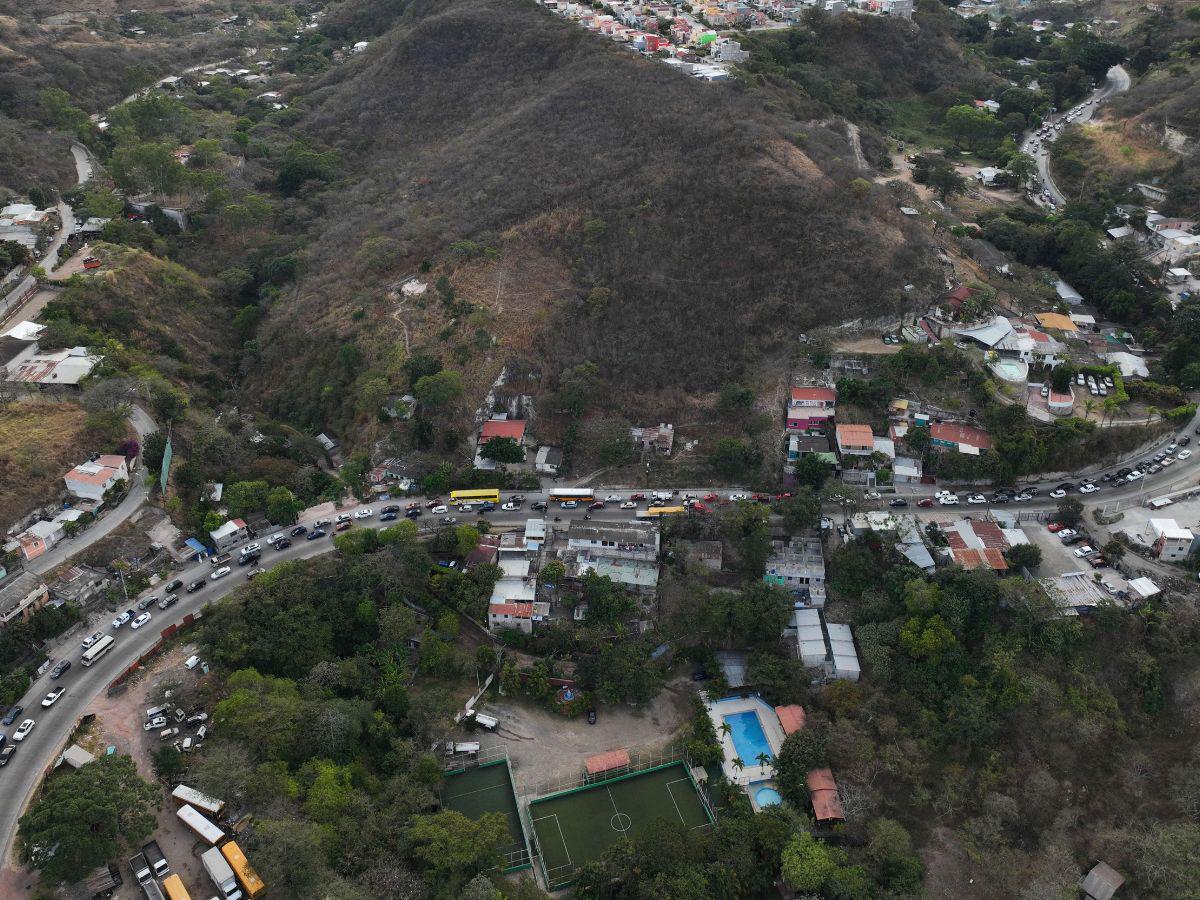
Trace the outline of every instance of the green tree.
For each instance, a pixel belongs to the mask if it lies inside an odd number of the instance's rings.
[[[1110,564],[1115,565],[1119,563],[1126,551],[1126,547],[1121,541],[1114,538],[1110,540],[1101,548],[1103,554]]]
[[[277,525],[287,525],[295,522],[302,508],[301,504],[292,492],[286,487],[280,486],[271,489],[266,496],[266,515],[269,521]]]
[[[995,141],[999,128],[999,123],[992,113],[984,109],[977,109],[973,105],[961,104],[948,109],[944,121],[945,129],[957,146],[961,147],[966,146],[973,150],[979,150],[989,146]]]
[[[1007,556],[1009,564],[1015,569],[1025,568],[1031,571],[1035,570],[1040,566],[1042,559],[1041,549],[1035,544],[1019,544],[1009,549]]]
[[[52,883],[60,880],[77,881],[93,869],[132,850],[156,828],[155,812],[159,790],[139,777],[131,756],[111,755],[102,757],[80,769],[52,777],[19,822],[22,859],[38,870]]]
[[[715,473],[722,478],[731,481],[739,481],[754,477],[761,466],[763,457],[761,451],[752,443],[731,437],[724,437],[716,441],[709,455],[708,462]]]
[[[805,487],[796,491],[793,496],[782,501],[781,506],[782,521],[785,531],[790,535],[809,530],[815,527],[819,524],[821,516],[821,501],[811,488]]]
[[[75,132],[88,123],[88,117],[87,113],[73,105],[70,94],[66,91],[59,88],[45,88],[38,92],[38,97],[43,110],[43,118],[50,124],[64,131]]]
[[[475,549],[479,542],[480,534],[478,528],[468,524],[458,525],[455,529],[455,535],[457,543],[457,548],[460,555],[465,556]]]
[[[815,491],[820,490],[831,475],[833,470],[832,465],[821,459],[815,454],[806,454],[799,459],[795,465],[793,474],[798,484],[806,486]]]
[[[508,827],[503,815],[490,811],[473,820],[456,811],[443,810],[434,814],[414,816],[406,831],[407,854],[410,860],[425,876],[428,883],[436,884],[449,896],[456,896],[458,890],[479,872],[489,870],[500,862],[499,848],[509,842]]]
[[[914,851],[909,833],[900,823],[888,818],[878,818],[869,825],[870,836],[867,853],[877,880],[895,892],[902,894],[915,893],[919,890],[924,867],[919,857]]]
[[[623,465],[632,461],[635,455],[635,446],[632,439],[630,422],[620,418],[601,418],[588,421],[582,427],[581,441],[582,447],[589,457],[600,464],[610,466]]]
[[[525,451],[519,442],[510,437],[493,437],[480,447],[479,455],[486,459],[501,463],[519,463],[525,460]]]
[[[267,506],[270,489],[266,481],[257,480],[236,482],[228,486],[223,495],[223,499],[229,511],[230,517],[243,517],[254,513],[263,512]]]
[[[814,769],[822,768],[828,764],[828,751],[827,732],[824,727],[811,723],[786,737],[775,760],[775,767],[782,794],[793,804],[802,807],[808,800],[807,783],[808,773]]]
[[[1038,171],[1036,162],[1028,154],[1018,153],[1009,160],[1006,169],[1011,179],[1018,185],[1023,185],[1032,181],[1036,176]]]
[[[784,849],[781,855],[782,876],[789,886],[798,892],[813,893],[820,891],[826,881],[837,867],[826,846],[807,832],[800,832],[794,836]]]
[[[1061,499],[1058,503],[1054,519],[1065,526],[1073,528],[1079,524],[1082,520],[1084,508],[1082,502],[1076,497],[1067,496]]]
[[[460,398],[463,392],[463,386],[461,376],[456,372],[447,370],[421,377],[414,386],[414,395],[420,404],[426,407],[434,408],[447,406]]]
[[[180,751],[170,744],[166,744],[154,750],[152,757],[155,773],[159,779],[165,782],[169,782],[183,770],[183,766]]]
[[[539,574],[539,580],[542,584],[549,585],[556,585],[561,584],[566,575],[566,568],[562,561],[557,559],[551,559],[542,569]]]

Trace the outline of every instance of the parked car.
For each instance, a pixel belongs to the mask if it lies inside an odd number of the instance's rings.
[[[66,687],[58,687],[51,690],[41,702],[41,705],[45,708],[51,707],[66,691]]]
[[[301,535],[306,534],[308,530],[306,526],[302,525],[298,525],[291,529],[290,534],[291,537],[297,537]]]
[[[170,594],[163,598],[163,599],[159,604],[159,608],[164,611],[173,605],[178,602],[178,595],[174,594]],[[218,570],[218,572],[223,571],[227,573],[229,571],[227,567],[222,570]],[[214,572],[212,577],[217,579],[218,573]]]
[[[176,726],[172,726],[163,729],[159,733],[159,737],[160,741],[165,741],[170,740],[180,733],[180,728]]]
[[[276,542],[275,547],[275,551],[281,551],[292,546],[292,539],[285,537]]]
[[[250,570],[246,573],[246,577],[248,580],[252,580],[263,573],[265,570],[261,568],[255,568]]]
[[[889,506],[895,508],[900,508],[907,507],[908,503],[906,499],[902,498],[894,498],[889,501]]]
[[[1047,524],[1047,530],[1052,533],[1062,532],[1065,527],[1062,523],[1058,522],[1051,522]]]
[[[401,511],[401,507],[397,504],[389,504],[380,508],[380,513],[398,513]],[[412,504],[412,508],[419,508],[418,504]]]
[[[1178,454],[1178,459],[1182,461],[1187,459],[1191,457],[1192,451],[1188,449],[1183,449]]]
[[[394,521],[398,519],[398,513],[392,512],[387,513],[381,513],[379,520],[382,522],[387,522]]]
[[[68,660],[62,660],[51,670],[51,678],[57,680],[71,668],[72,663]]]
[[[250,555],[257,554],[261,554],[261,546],[256,542],[244,546],[240,551],[240,556],[244,557]]]
[[[16,753],[16,746],[12,744],[0,748],[0,767],[6,766],[11,758]]]
[[[335,528],[335,532],[339,532],[347,530],[351,528],[354,522],[351,521],[348,520],[344,521],[340,521],[336,524]]]
[[[200,713],[194,714],[186,719],[186,723],[188,727],[195,727],[204,723],[208,720],[208,715],[202,712]]]
[[[631,494],[629,499],[636,502],[646,500],[646,494],[643,492],[636,492]]]
[[[243,555],[239,559],[237,565],[241,567],[257,563],[261,558],[261,552],[255,552]]]
[[[595,709],[589,709],[587,712],[587,721],[589,725],[595,725],[597,721],[597,713]]]
[[[363,507],[354,512],[354,518],[360,520],[372,518],[374,514],[374,511],[367,507]]]
[[[307,534],[307,540],[312,540],[323,537],[327,534],[323,529],[317,528]]]
[[[981,494],[976,493],[971,495],[967,498],[967,503],[975,505],[983,504],[987,503],[987,499]]]
[[[501,509],[504,511],[515,511],[520,509],[520,504],[512,501],[507,502],[503,503]]]
[[[444,505],[436,505],[429,511],[435,515],[445,515],[448,511],[448,507]]]
[[[131,629],[136,630],[148,623],[151,619],[151,614],[147,612],[144,612],[135,619],[131,624]]]
[[[205,582],[201,579],[190,582],[185,589],[189,593],[193,593],[200,589],[204,586]]]
[[[1061,489],[1054,489],[1049,495],[1051,499],[1058,499],[1062,498],[1066,496],[1066,492]]]
[[[1097,485],[1093,483],[1086,483],[1080,486],[1079,490],[1081,494],[1089,494],[1098,491],[1099,489]]]
[[[1086,544],[1085,545],[1073,551],[1075,556],[1079,558],[1083,558],[1096,551],[1096,549],[1090,545]]]
[[[420,507],[415,507],[417,508],[408,509],[405,513],[406,518],[413,519],[423,516],[424,512]]]
[[[31,732],[35,725],[35,720],[27,718],[23,721],[14,732],[12,738],[14,742],[20,742],[24,740],[27,735]]]
[[[103,631],[97,631],[83,640],[82,645],[83,649],[88,649],[92,646],[104,636]]]
[[[0,723],[5,726],[10,726],[24,710],[24,707],[20,705],[13,705],[8,711]]]
[[[167,723],[166,717],[160,714],[152,717],[146,720],[143,725],[144,731],[152,731],[166,727]]]
[[[601,500],[596,500],[588,506],[589,510],[601,510],[606,508],[605,502]]]
[[[536,511],[547,511],[547,503],[543,501],[536,501],[531,504],[531,510]]]
[[[959,497],[952,493],[946,493],[939,497],[938,498],[938,503],[943,506],[956,505],[959,503]]]
[[[128,610],[118,615],[113,621],[111,625],[112,629],[116,630],[128,622],[133,618],[133,610]]]
[[[194,669],[198,664],[199,666],[201,660],[199,655],[192,655],[185,661],[184,666],[186,669],[190,670]]]
[[[923,508],[929,508],[933,506],[934,502],[932,498],[926,497],[921,499],[917,502],[917,506]]]
[[[214,581],[224,577],[231,573],[231,568],[228,566],[222,566],[214,571],[209,577]]]
[[[156,603],[159,598],[152,595],[144,598],[137,603],[136,607],[138,611],[143,611]]]

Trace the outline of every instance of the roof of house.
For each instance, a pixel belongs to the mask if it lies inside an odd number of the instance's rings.
[[[869,425],[853,424],[846,423],[836,425],[836,434],[839,445],[846,445],[872,447],[874,439],[872,430]]]
[[[519,618],[531,618],[533,611],[533,602],[518,602],[516,603],[493,603],[489,605],[489,616],[494,616],[507,615]]]
[[[635,545],[642,544],[655,545],[658,531],[657,524],[649,522],[586,521],[575,519],[570,522],[568,529],[568,539],[593,542],[604,541],[616,544],[626,544]]]
[[[1045,312],[1035,314],[1036,321],[1043,327],[1058,330],[1073,332],[1078,330],[1076,323],[1072,319],[1072,317],[1056,312]]]
[[[507,437],[519,442],[523,440],[526,426],[526,420],[502,419],[491,419],[484,423],[480,436],[480,443],[484,443],[498,437]]]
[[[42,590],[48,590],[44,581],[36,574],[25,570],[11,579],[0,588],[0,615],[6,615],[25,601],[30,595]]]
[[[1056,292],[1059,297],[1069,302],[1074,301],[1079,302],[1083,300],[1082,295],[1066,282],[1060,279],[1056,282],[1055,287]]]
[[[806,715],[803,707],[795,704],[775,707],[775,711],[785,734],[789,735],[805,727]]]
[[[1148,577],[1143,576],[1129,581],[1128,584],[1129,588],[1140,597],[1144,599],[1161,593],[1161,589]]]
[[[72,482],[87,484],[103,484],[111,479],[116,473],[116,467],[103,465],[98,461],[78,464],[63,477]]]
[[[210,536],[216,541],[233,534],[246,527],[245,521],[239,519],[231,519],[216,529],[210,532]]]
[[[951,553],[954,560],[966,569],[990,568],[996,571],[1004,571],[1008,570],[1008,565],[1001,551],[993,549],[978,550],[966,548],[967,549],[952,549]]]
[[[961,444],[965,444],[982,449],[992,449],[992,442],[990,436],[987,432],[981,429],[961,423],[935,423],[930,426],[930,431],[932,439]]]
[[[1080,882],[1081,889],[1094,900],[1110,900],[1123,885],[1126,880],[1120,874],[1105,862],[1098,862]]]
[[[805,387],[795,388],[791,388],[791,397],[792,401],[813,401],[836,402],[836,390],[826,387]]]
[[[807,783],[816,821],[844,820],[844,811],[838,794],[836,782],[829,768],[811,770],[807,777]]]
[[[967,328],[954,329],[956,334],[976,341],[988,347],[993,347],[1011,333],[1013,329],[1011,323],[1007,318],[997,315],[989,322],[983,325]]]
[[[630,766],[630,757],[627,748],[608,751],[590,756],[585,759],[585,767],[588,774],[592,775],[618,768]]]
[[[1149,525],[1156,537],[1178,540],[1192,541],[1193,533],[1188,529],[1180,526],[1174,518],[1150,518]]]

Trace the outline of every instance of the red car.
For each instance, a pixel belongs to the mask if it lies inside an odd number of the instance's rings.
[[[709,492],[703,496],[703,500],[707,502],[715,502],[719,499],[717,494]]]
[[[427,501],[425,505],[427,509],[432,509],[437,506],[442,505],[442,501],[435,498]]]
[[[711,511],[709,507],[699,500],[691,502],[691,509],[701,513],[707,513]]]
[[[918,501],[917,506],[924,508],[931,508],[934,504],[932,498],[925,497]]]
[[[756,493],[750,498],[754,501],[763,503],[767,503],[771,501],[771,496],[767,494]]]
[[[605,505],[604,501],[600,500],[595,500],[589,507],[590,510],[597,510],[604,509]]]
[[[1063,529],[1064,527],[1063,523],[1056,522],[1052,522],[1047,525],[1048,532],[1055,533]]]
[[[775,498],[778,502],[786,499],[790,499],[793,495],[789,492],[785,492],[783,493],[777,494]]]
[[[646,501],[646,494],[641,492],[637,492],[632,494],[631,494],[629,499],[633,501]]]
[[[83,264],[83,269],[93,269],[98,268],[102,265],[101,260],[93,256],[84,257]]]

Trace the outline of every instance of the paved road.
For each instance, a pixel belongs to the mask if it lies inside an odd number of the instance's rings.
[[[1048,190],[1055,205],[1062,206],[1067,200],[1054,183],[1050,170],[1049,144],[1057,138],[1059,132],[1053,132],[1044,139],[1038,139],[1031,130],[1022,139],[1021,149],[1033,156],[1037,165],[1041,189]],[[1083,122],[1091,119],[1100,105],[1111,96],[1129,89],[1131,82],[1130,76],[1119,64],[1108,71],[1105,83],[1092,93],[1088,99],[1094,102],[1082,105],[1082,109],[1075,121]],[[1069,110],[1046,118],[1045,124],[1055,125],[1064,120]],[[1036,150],[1031,149],[1034,139],[1039,143]]]
[[[26,568],[38,574],[43,574],[55,568],[106,536],[130,518],[141,506],[148,494],[147,477],[153,480],[154,473],[147,473],[140,466],[137,472],[131,474],[132,487],[118,506],[101,517],[89,528],[81,532],[77,536],[65,539],[45,554],[29,562]],[[129,419],[143,443],[147,435],[158,430],[157,425],[144,409],[134,405]]]

